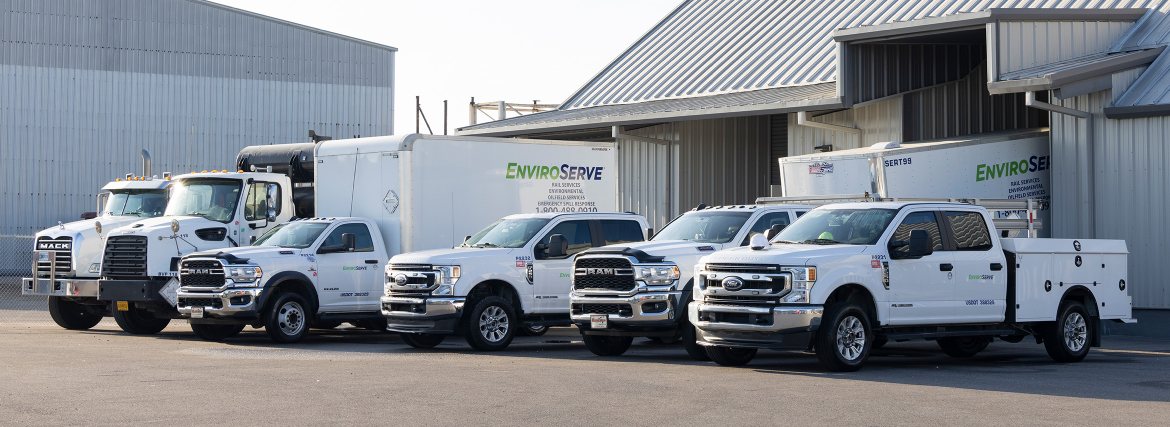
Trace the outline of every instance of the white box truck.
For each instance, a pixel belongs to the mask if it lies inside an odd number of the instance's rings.
[[[455,247],[480,228],[508,214],[523,212],[547,214],[614,211],[617,201],[616,152],[610,143],[443,136],[403,135],[320,142],[315,151],[316,218],[289,223],[260,238],[258,246],[207,251],[186,256],[181,262],[178,312],[190,316],[193,329],[206,339],[224,339],[237,333],[246,325],[261,327],[277,342],[300,341],[311,326],[331,326],[347,321],[380,329],[386,324],[379,307],[385,277],[382,268],[391,256],[404,252]]]

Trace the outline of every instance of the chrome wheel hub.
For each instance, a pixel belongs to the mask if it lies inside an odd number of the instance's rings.
[[[836,333],[836,342],[838,354],[848,361],[853,361],[858,359],[862,354],[866,341],[865,331],[862,322],[856,316],[847,316],[838,323]]]
[[[1080,313],[1072,312],[1066,316],[1063,326],[1063,330],[1064,342],[1067,349],[1073,352],[1078,352],[1083,349],[1087,342],[1088,331],[1086,319]]]
[[[510,327],[510,322],[506,313],[500,306],[490,306],[482,312],[479,318],[479,329],[482,337],[491,342],[498,342],[504,339],[507,334]]]
[[[299,303],[290,301],[282,305],[278,312],[278,323],[282,333],[290,336],[299,334],[305,326],[305,317],[303,308]]]

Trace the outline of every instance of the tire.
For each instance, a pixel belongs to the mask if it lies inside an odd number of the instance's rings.
[[[112,310],[114,319],[120,328],[127,333],[137,335],[150,335],[155,334],[163,330],[170,323],[171,319],[167,318],[158,318],[148,311],[140,308],[136,307],[131,303],[129,311],[119,311],[115,309]]]
[[[756,348],[713,346],[707,346],[705,351],[709,359],[722,366],[730,366],[734,367],[747,365],[756,355],[758,350]]]
[[[444,335],[410,333],[409,333],[401,333],[400,336],[403,342],[411,347],[421,349],[430,349],[435,347],[441,343],[445,339]]]
[[[991,343],[992,339],[988,337],[955,337],[951,338],[941,338],[937,340],[939,346],[947,356],[958,358],[969,358],[974,356],[985,349]]]
[[[818,360],[825,369],[837,372],[850,372],[860,369],[869,355],[875,338],[870,327],[868,313],[857,304],[850,302],[833,304],[827,311],[816,334],[814,346]]]
[[[465,338],[469,345],[475,349],[483,351],[498,351],[507,348],[514,337],[519,325],[511,302],[498,296],[488,296],[477,301],[465,321]]]
[[[525,324],[519,331],[522,336],[543,336],[549,331],[549,327],[544,325],[536,326],[529,325]]]
[[[59,326],[65,329],[72,330],[88,330],[95,326],[102,320],[103,316],[92,313],[84,305],[59,297],[50,296],[48,299],[48,310],[53,321]]]
[[[349,322],[354,326],[363,329],[371,331],[386,332],[387,322],[385,318],[381,318],[379,319],[371,319],[358,321],[354,322]]]
[[[1043,339],[1047,353],[1054,361],[1065,363],[1079,362],[1087,356],[1089,349],[1095,338],[1096,331],[1084,305],[1075,301],[1063,301],[1059,307],[1057,320],[1053,326],[1049,328]]]
[[[700,361],[707,361],[711,360],[705,348],[696,343],[697,334],[693,325],[688,321],[684,320],[682,326],[682,331],[680,340],[686,352],[693,360]]]
[[[583,340],[587,348],[594,354],[598,356],[607,357],[619,356],[625,353],[630,347],[633,341],[633,337],[610,336],[588,335],[583,335]]]
[[[209,341],[214,341],[218,342],[236,336],[244,329],[245,325],[241,324],[235,325],[213,324],[193,324],[190,325],[195,335],[202,339]]]
[[[312,321],[307,302],[299,294],[286,292],[278,294],[275,301],[264,315],[266,332],[273,341],[281,343],[294,343],[303,339],[308,333]]]
[[[342,322],[336,321],[316,321],[312,324],[312,328],[317,329],[324,329],[328,330],[330,329],[334,329],[341,325]]]

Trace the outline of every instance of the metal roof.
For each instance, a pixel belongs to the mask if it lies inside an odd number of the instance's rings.
[[[1144,73],[1110,106],[1103,110],[1108,118],[1125,118],[1144,117],[1170,114],[1170,56],[1162,55],[1148,67]]]
[[[1117,72],[1148,65],[1160,56],[1165,47],[1159,47],[1119,53],[1103,52],[1016,71],[1004,73],[1000,76],[1000,81],[988,83],[990,93],[997,94],[1054,89],[1072,83],[1098,77],[1107,76]]]
[[[213,7],[228,11],[261,19],[299,29],[344,40],[358,43],[377,48],[396,52],[398,49],[392,46],[382,44],[313,27],[253,12],[206,0],[186,0],[190,2],[205,6]]]

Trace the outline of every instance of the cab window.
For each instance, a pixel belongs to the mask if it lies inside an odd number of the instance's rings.
[[[983,215],[977,212],[947,211],[945,215],[951,235],[954,240],[956,250],[963,251],[985,251],[992,249],[992,240],[986,224]]]
[[[602,220],[601,223],[603,237],[606,245],[643,241],[645,237],[639,223],[635,221],[623,220]]]
[[[249,221],[257,221],[266,219],[268,208],[266,188],[266,182],[256,182],[248,186],[248,193],[245,202],[245,219]],[[281,210],[281,196],[279,186],[273,201],[276,214],[279,215]]]
[[[349,232],[355,236],[355,248],[354,252],[371,252],[374,250],[372,238],[367,226],[359,223],[352,223],[339,226],[330,233],[321,246],[325,247],[342,245],[342,235]]]
[[[582,220],[564,221],[557,225],[543,237],[540,241],[546,248],[549,243],[552,235],[558,234],[563,235],[568,244],[568,249],[566,253],[566,258],[588,249],[592,246],[592,239],[589,221]]]
[[[771,212],[763,215],[756,221],[745,238],[741,245],[747,245],[750,240],[751,236],[758,234],[763,234],[773,226],[778,225],[785,229],[791,222],[790,215],[786,212]]]
[[[891,239],[894,241],[900,240],[905,241],[909,241],[911,232],[915,230],[925,230],[929,236],[933,244],[933,251],[941,251],[943,248],[939,225],[934,211],[925,211],[923,212],[914,212],[907,215],[898,226],[895,230]],[[909,247],[905,246],[897,250],[901,251],[908,251]]]

